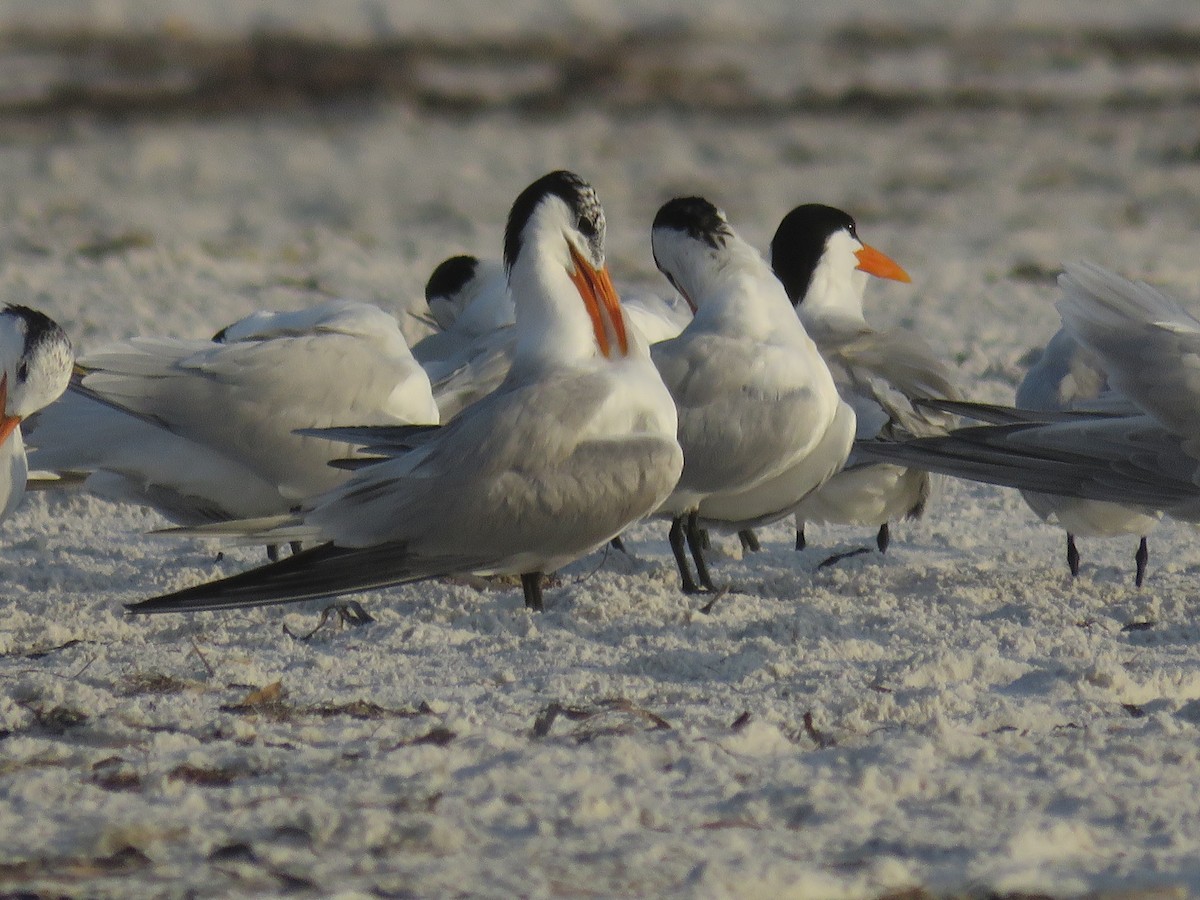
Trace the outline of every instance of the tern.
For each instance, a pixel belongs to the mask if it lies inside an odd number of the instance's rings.
[[[181,526],[283,513],[345,480],[346,472],[329,467],[328,460],[353,453],[353,444],[294,433],[296,429],[355,424],[401,425],[437,423],[438,415],[427,375],[415,361],[393,316],[369,304],[337,299],[295,312],[258,312],[219,331],[211,341],[137,337],[84,356],[68,394],[40,414],[30,437],[32,464],[36,469],[85,475],[84,488],[109,499],[150,506]]]
[[[558,170],[532,183],[514,201],[505,233],[504,260],[516,313],[512,364],[501,386],[437,429],[344,429],[332,433],[360,442],[383,460],[359,468],[347,482],[269,528],[268,537],[316,539],[324,542],[276,563],[129,606],[136,614],[235,608],[332,596],[454,574],[520,575],[527,608],[542,609],[542,576],[599,547],[659,507],[677,482],[683,462],[673,401],[621,307],[604,262],[604,214],[594,189],[574,173]],[[215,527],[224,533],[261,534],[263,522]]]
[[[740,530],[785,517],[808,494],[840,469],[850,451],[854,428],[854,411],[840,399],[829,369],[792,308],[783,287],[761,255],[736,234],[721,211],[702,197],[684,197],[671,200],[659,210],[652,227],[652,249],[657,266],[693,309],[694,318],[677,337],[655,344],[650,352],[679,409],[679,436],[684,454],[684,469],[678,485],[658,514],[671,518],[670,540],[685,593],[714,589],[703,555],[701,526]],[[684,547],[685,539],[697,568],[699,586],[691,575]]]
[[[1117,399],[1109,388],[1106,374],[1092,353],[1083,348],[1064,327],[1053,336],[1027,373],[1016,393],[1015,402],[1018,408],[1037,411],[1112,409]],[[1140,538],[1135,557],[1135,584],[1142,587],[1148,560],[1147,533],[1155,527],[1159,518],[1159,513],[1109,502],[1089,500],[1023,490],[1025,501],[1043,521],[1056,522],[1066,531],[1067,562],[1072,577],[1076,577],[1080,569],[1080,556],[1076,543],[1076,537],[1103,537],[1134,535]]]
[[[24,495],[29,470],[21,426],[23,421],[61,396],[70,382],[74,360],[72,344],[62,328],[44,314],[24,306],[9,305],[0,310],[0,471],[5,475],[0,481],[0,519],[7,518],[16,509]]]
[[[856,222],[846,211],[820,204],[804,204],[793,209],[781,220],[770,245],[771,263],[806,328],[830,368],[841,395],[857,414],[856,439],[912,437],[945,433],[954,420],[948,414],[913,403],[917,398],[961,398],[951,371],[921,337],[899,329],[877,330],[866,321],[862,303],[868,276],[908,283],[911,277],[896,262],[859,238]],[[853,452],[843,470],[803,500],[796,511],[796,548],[805,548],[805,522],[871,526],[877,529],[876,544],[882,553],[889,547],[891,520],[921,516],[931,491],[930,474],[920,469],[866,461]],[[829,557],[822,566],[863,551]]]
[[[1067,334],[1095,356],[1098,366],[1106,373],[1113,403],[1093,402],[1090,409],[1043,412],[996,407],[997,424],[959,428],[944,436],[898,442],[870,441],[857,445],[864,455],[923,467],[961,477],[1048,494],[1134,506],[1150,517],[1161,511],[1182,520],[1200,522],[1200,387],[1193,373],[1200,350],[1200,322],[1167,295],[1145,283],[1130,281],[1093,263],[1068,264],[1058,281],[1063,293],[1057,305]]]

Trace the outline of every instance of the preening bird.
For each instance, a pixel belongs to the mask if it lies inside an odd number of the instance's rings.
[[[684,454],[683,475],[659,514],[672,519],[670,539],[685,592],[714,588],[703,555],[700,526],[739,530],[785,517],[807,495],[843,466],[854,435],[854,413],[839,397],[830,371],[793,310],[782,286],[760,254],[736,234],[721,211],[702,197],[684,197],[670,201],[659,210],[652,227],[652,247],[657,266],[693,309],[694,318],[678,336],[654,345],[650,352],[679,409],[679,438]],[[692,578],[684,546],[686,540],[696,565],[699,584]]]
[[[413,352],[429,373],[443,421],[448,421],[464,407],[494,390],[506,375],[511,364],[515,337],[513,330],[514,306],[502,265],[470,256],[455,256],[444,261],[432,272],[425,291],[433,318],[442,330],[417,343]],[[678,334],[692,317],[683,300],[641,291],[623,293],[622,304],[631,327],[645,343],[651,344]]]
[[[336,429],[331,435],[356,441],[382,460],[357,469],[350,479],[293,514],[270,522],[233,523],[210,530],[248,535],[257,540],[313,539],[324,543],[271,565],[132,605],[134,613],[206,610],[279,603],[337,595],[452,574],[521,575],[526,606],[542,608],[542,576],[604,544],[631,523],[656,510],[674,487],[682,467],[674,403],[620,305],[604,262],[605,219],[595,191],[576,174],[558,170],[531,184],[514,201],[505,233],[504,258],[516,314],[512,367],[499,387],[438,429]]]

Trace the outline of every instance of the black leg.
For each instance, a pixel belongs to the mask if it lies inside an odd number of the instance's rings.
[[[302,550],[302,541],[289,541],[289,547],[292,555],[299,554]]]
[[[744,552],[758,552],[762,549],[760,543],[754,531],[749,529],[745,529],[738,532],[738,536]]]
[[[704,533],[698,524],[698,512],[693,512],[688,516],[686,534],[688,542],[697,571],[697,576],[701,586],[708,591],[716,590],[710,576],[706,562],[703,555],[703,543]]]
[[[880,552],[885,555],[890,544],[890,530],[889,525],[886,521],[881,526],[877,534],[877,545]]]
[[[795,549],[798,551],[802,551],[806,549],[806,541],[805,528],[803,524],[798,524],[796,528],[795,537]]]
[[[619,535],[611,539],[610,544],[612,548],[624,553],[628,553],[621,536]]]
[[[1136,569],[1136,586],[1140,588],[1143,584],[1148,560],[1148,550],[1147,539],[1144,535],[1140,541],[1138,550],[1135,555]]]
[[[1067,558],[1068,564],[1072,577],[1077,577],[1080,569],[1080,555],[1076,547],[1074,534],[1067,532]]]
[[[279,544],[268,544],[266,547],[266,554],[270,562],[277,562],[279,558]]]
[[[538,572],[522,573],[521,579],[526,608],[539,612],[544,612],[542,593],[542,573]]]
[[[673,519],[669,534],[669,540],[681,578],[681,588],[684,593],[689,594],[699,593],[699,589],[692,577],[684,545],[685,540],[684,529],[684,515]]]

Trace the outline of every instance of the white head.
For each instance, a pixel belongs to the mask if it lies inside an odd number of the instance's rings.
[[[519,334],[518,354],[542,358],[623,357],[629,353],[629,338],[624,314],[606,267],[604,254],[605,218],[594,189],[574,173],[558,170],[540,178],[521,193],[512,206],[505,234],[504,256]]]
[[[863,322],[862,304],[867,275],[906,282],[911,280],[905,271],[889,257],[859,240],[855,220],[842,210],[819,204],[805,204],[794,209],[783,218],[771,242],[771,260],[773,268],[806,326],[835,319]]]
[[[23,419],[57,399],[66,389],[73,369],[74,355],[70,341],[60,327],[44,314],[26,307],[9,305],[0,312],[0,399],[3,409],[0,419],[0,443],[7,439]]]

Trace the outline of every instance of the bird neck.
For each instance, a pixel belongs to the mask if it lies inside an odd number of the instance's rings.
[[[604,359],[584,300],[568,274],[569,258],[560,259],[549,253],[531,253],[520,256],[509,273],[509,290],[514,303],[516,340],[513,363],[514,368],[565,366],[578,366]]]

